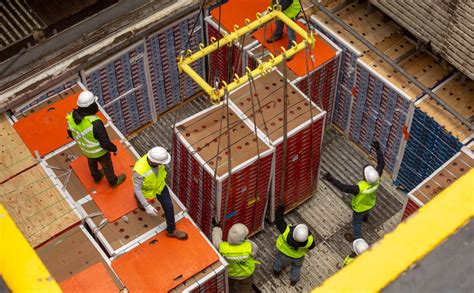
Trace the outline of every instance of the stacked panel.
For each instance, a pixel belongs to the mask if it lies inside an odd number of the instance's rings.
[[[273,220],[275,208],[280,204],[286,206],[286,211],[293,209],[312,196],[312,192],[316,189],[320,160],[320,150],[323,137],[326,113],[309,100],[299,89],[288,83],[288,108],[287,129],[288,133],[286,157],[284,154],[284,140],[283,136],[284,112],[283,103],[284,83],[282,75],[276,70],[263,77],[255,79],[255,89],[252,97],[249,85],[245,85],[233,92],[230,96],[233,106],[251,127],[257,127],[257,131],[261,137],[276,149],[274,179],[272,183],[272,190],[270,219]],[[284,177],[284,183],[282,189],[282,181]],[[285,170],[282,168],[285,163]]]
[[[85,77],[88,88],[99,98],[98,102],[110,116],[121,132],[128,134],[144,125],[152,120],[151,104],[148,90],[144,59],[145,55],[145,47],[142,42],[136,46],[124,52],[101,65],[87,72]]]
[[[410,134],[395,182],[404,189],[411,190],[460,150],[463,144],[468,142],[473,136],[472,131],[458,119],[444,109],[430,97],[427,96],[416,102],[413,120],[410,129]],[[439,97],[467,120],[474,114],[474,98],[473,94],[474,86],[474,82],[470,80],[463,81],[460,74],[456,74],[446,81],[437,87],[434,91]]]
[[[251,234],[263,229],[268,190],[270,186],[274,150],[258,137],[235,113],[232,109],[227,110],[227,105],[221,104],[205,110],[177,124],[173,146],[175,155],[173,166],[173,188],[178,196],[188,209],[190,214],[206,235],[210,237],[213,218],[222,223],[225,236],[232,225],[236,223],[242,223],[247,226]],[[230,132],[230,144],[226,141]],[[232,161],[229,171],[228,160]],[[231,123],[227,124],[227,114]]]

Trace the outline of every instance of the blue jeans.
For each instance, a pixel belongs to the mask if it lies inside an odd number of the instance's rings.
[[[370,210],[362,212],[359,212],[353,211],[353,235],[354,239],[362,238],[362,223],[363,219],[367,217]]]
[[[278,272],[280,272],[288,266],[291,265],[290,276],[290,281],[294,281],[295,282],[299,281],[301,269],[304,261],[304,257],[299,258],[297,259],[289,257],[282,253],[283,252],[278,251],[275,261],[273,265],[273,269]]]
[[[282,36],[283,32],[284,23],[282,21],[278,20],[276,20],[276,29],[273,34],[273,35],[275,38],[279,38]],[[296,35],[295,31],[288,26],[286,26],[288,35],[288,49],[292,47],[292,42],[295,41],[296,41]]]
[[[168,188],[168,186],[165,186],[160,195],[156,194],[156,198],[160,203],[164,211],[167,226],[166,230],[170,233],[174,232],[176,228],[175,220],[174,215],[174,209],[173,205]],[[145,209],[135,195],[135,198],[137,202],[139,208],[143,210]]]

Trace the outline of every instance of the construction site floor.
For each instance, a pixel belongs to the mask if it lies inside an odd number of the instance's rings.
[[[258,260],[262,262],[256,271],[254,277],[254,285],[262,292],[307,292],[318,286],[337,271],[345,256],[351,253],[351,244],[344,239],[344,232],[352,232],[352,222],[351,195],[343,194],[321,179],[313,197],[286,215],[285,218],[288,223],[306,223],[312,231],[317,245],[306,257],[302,270],[300,282],[294,287],[289,286],[289,267],[282,273],[279,279],[273,277],[272,266],[276,252],[275,242],[279,234],[274,225],[267,223],[265,229],[251,238],[259,247]],[[371,162],[369,156],[361,151],[335,129],[331,129],[325,133],[322,152],[321,172],[329,171],[337,178],[346,183],[356,183],[362,178],[362,170],[365,165]],[[388,174],[384,174],[378,193],[377,205],[370,214],[368,223],[363,223],[363,236],[370,245],[374,243],[396,227],[400,220],[405,195],[395,188]],[[210,106],[206,98],[200,97],[183,105],[176,110],[161,116],[158,122],[144,130],[130,141],[140,154],[145,154],[152,146],[162,146],[171,150],[171,129],[175,120],[179,121]]]

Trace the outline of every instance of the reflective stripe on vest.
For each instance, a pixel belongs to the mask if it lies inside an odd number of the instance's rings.
[[[295,248],[291,246],[287,243],[288,235],[292,226],[293,225],[287,225],[287,226],[283,234],[280,234],[276,242],[277,249],[284,254],[290,257],[295,258],[299,258],[304,257],[308,249],[312,244],[314,240],[312,235],[309,235],[307,242],[307,243],[304,247],[296,248]]]
[[[352,202],[352,207],[354,211],[359,212],[363,212],[368,210],[374,207],[376,202],[376,195],[378,188],[380,184],[380,179],[375,184],[371,185],[365,181],[360,181],[358,184],[359,190],[359,194],[353,197]]]
[[[229,264],[228,267],[228,271],[229,277],[236,278],[245,278],[249,277],[254,273],[255,269],[255,261],[252,255],[252,245],[248,240],[238,245],[231,245],[227,242],[221,242],[219,246],[219,250],[220,254],[224,257]]]
[[[166,185],[165,179],[167,174],[164,165],[159,165],[157,174],[154,173],[151,166],[148,163],[146,154],[135,163],[133,170],[134,171],[144,178],[142,189],[144,196],[147,200],[155,199],[157,195],[161,194],[162,191]]]
[[[85,116],[79,124],[76,124],[73,117],[71,112],[66,117],[68,125],[68,129],[71,131],[73,138],[76,142],[84,155],[89,158],[97,158],[102,156],[108,153],[108,151],[102,148],[98,140],[94,137],[93,130],[93,122],[101,119],[97,116],[93,115],[89,116]]]
[[[355,259],[351,257],[350,256],[349,254],[344,260],[343,263],[344,266],[349,264],[353,262]]]

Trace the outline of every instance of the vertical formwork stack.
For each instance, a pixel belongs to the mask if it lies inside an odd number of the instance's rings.
[[[186,119],[177,124],[173,138],[173,189],[189,211],[189,213],[208,237],[211,235],[212,219],[226,224],[223,228],[225,236],[232,225],[236,223],[243,223],[248,227],[251,234],[263,229],[268,192],[270,187],[274,149],[257,136],[231,108],[227,114],[227,106],[221,103]],[[230,146],[227,140],[230,133]],[[227,119],[231,122],[228,128]],[[228,164],[231,159],[230,171]]]

